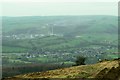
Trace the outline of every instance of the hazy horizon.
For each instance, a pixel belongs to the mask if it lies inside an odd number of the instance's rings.
[[[25,15],[27,16],[0,16],[1,17],[55,17],[59,16],[57,17],[64,16],[108,16],[119,17],[116,15],[49,15],[41,16],[43,15],[37,16],[33,15],[29,16]]]
[[[104,15],[117,16],[118,14],[118,4],[114,2],[72,2],[74,3],[68,2],[50,2],[52,3],[48,2],[34,2],[30,3],[32,2],[27,3],[25,2],[21,3],[9,2],[5,2],[7,3],[2,3],[2,14],[0,14],[0,16],[16,17],[29,16],[70,16],[74,15],[78,16],[85,15]]]

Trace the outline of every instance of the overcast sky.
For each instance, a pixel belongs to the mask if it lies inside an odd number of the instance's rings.
[[[116,15],[117,17],[118,11],[118,3],[116,2],[94,2],[96,1],[90,2],[29,2],[25,1],[27,2],[3,2],[2,5],[2,14],[0,15],[5,16],[49,16],[64,15]]]

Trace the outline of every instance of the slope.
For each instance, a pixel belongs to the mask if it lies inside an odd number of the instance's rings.
[[[103,78],[105,75],[106,74],[108,73],[108,75],[110,71],[112,74],[114,74],[113,76],[116,74],[118,73],[116,73],[112,73],[111,71],[113,71],[112,69],[114,68],[114,72],[115,72],[115,69],[119,70],[118,69],[119,67],[118,60],[113,60],[115,61],[104,61],[96,64],[90,65],[86,65],[76,66],[68,68],[59,69],[57,70],[53,70],[45,72],[30,73],[22,75],[18,75],[14,77],[10,78],[6,78],[5,80],[12,80],[27,79],[31,79],[29,80],[33,79],[34,80],[34,79],[49,78],[49,79],[56,78],[68,78],[66,79],[75,78]],[[102,76],[101,73],[103,70],[104,70],[107,69],[106,72],[102,73]],[[112,80],[114,79],[110,79],[108,80]]]

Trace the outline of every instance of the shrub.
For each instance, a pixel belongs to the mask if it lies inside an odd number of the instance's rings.
[[[85,62],[86,58],[82,56],[78,56],[75,62],[76,64],[76,66],[81,65],[85,65]]]

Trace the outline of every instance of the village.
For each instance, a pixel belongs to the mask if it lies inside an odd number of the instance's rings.
[[[21,34],[15,35],[17,34],[13,34],[11,35],[2,35],[3,38],[12,39],[19,39],[17,40],[26,39],[30,39],[39,38],[47,36],[55,36],[62,37],[64,35],[62,34]]]
[[[118,57],[117,50],[117,45],[116,47],[114,46],[106,46],[108,47],[104,46],[106,47],[102,46],[97,46],[99,47],[89,47],[77,48],[73,50],[74,49],[64,50],[66,49],[62,50],[58,49],[59,50],[45,50],[44,52],[44,50],[37,52],[39,51],[33,51],[25,53],[17,53],[3,54],[2,57],[4,59],[8,59],[8,61],[11,61],[15,63],[23,62],[23,63],[25,62],[32,63],[36,62],[34,63],[51,63],[66,62],[74,62],[77,56],[83,56],[87,58],[88,58],[87,62],[85,62],[90,64],[90,62],[95,63],[101,60],[107,59],[111,59],[115,57],[109,56],[112,55]],[[111,51],[112,50],[114,51]],[[114,52],[115,51],[117,52]]]

